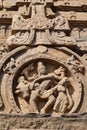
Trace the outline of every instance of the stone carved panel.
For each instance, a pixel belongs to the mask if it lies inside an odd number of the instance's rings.
[[[59,116],[59,115],[72,113],[78,111],[78,108],[82,107],[81,106],[83,89],[82,88],[82,84],[83,84],[85,88],[85,84],[83,82],[83,78],[85,69],[83,63],[72,53],[68,51],[69,55],[67,55],[67,52],[65,48],[66,53],[61,50],[61,47],[60,50],[59,50],[47,48],[43,46],[39,46],[37,47],[29,50],[25,47],[21,48],[19,46],[18,51],[14,50],[12,51],[10,56],[6,59],[2,65],[3,72],[4,74],[1,80],[1,95],[5,108],[3,108],[5,113],[21,113],[25,114],[30,113],[46,114],[50,114],[53,116]],[[5,90],[7,90],[6,86],[8,85],[8,92]],[[8,83],[4,82],[4,81],[8,80]]]
[[[13,18],[12,25],[12,30],[15,34],[8,38],[7,42],[10,49],[13,46],[17,46],[26,45],[30,46],[31,44],[31,43],[35,45],[36,44],[41,44],[50,45],[54,44],[59,45],[65,44],[66,45],[73,45],[75,44],[75,40],[73,40],[68,36],[65,35],[67,34],[63,31],[69,31],[70,29],[69,24],[66,18],[57,13],[56,14],[55,18],[51,19],[47,18],[45,14],[46,4],[48,3],[44,2],[39,2],[40,1],[36,2],[31,2],[30,6],[31,8],[31,18],[29,18],[25,19],[21,14],[17,15],[16,14]],[[26,29],[25,35],[24,33],[23,37],[21,31],[25,31]],[[52,37],[49,32],[52,30],[53,34],[54,33]],[[25,40],[26,38],[26,42],[25,44]],[[30,34],[27,33],[30,32]],[[56,38],[59,37],[58,39]],[[39,18],[39,22],[38,20]],[[55,36],[57,37],[54,37]]]
[[[42,113],[40,114],[52,113],[53,115],[56,114],[62,114],[70,112],[74,106],[75,103],[74,99],[75,97],[73,96],[75,92],[74,93],[75,89],[74,86],[72,86],[70,77],[66,76],[65,68],[64,68],[61,66],[60,66],[57,68],[52,66],[51,66],[49,71],[48,69],[49,68],[49,64],[47,65],[44,65],[42,61],[39,61],[33,64],[37,66],[35,66],[31,65],[27,67],[24,72],[21,73],[19,78],[18,79],[18,83],[16,87],[16,91],[15,92],[18,97],[20,107],[23,112],[27,111],[23,107],[22,100],[25,100],[27,105],[29,105],[30,110],[28,111],[31,113]],[[47,69],[46,66],[48,67]],[[36,71],[35,73],[33,72]],[[48,70],[48,72],[46,71]],[[52,70],[51,68],[52,67]]]
[[[79,6],[79,10],[82,11],[83,9],[82,5],[83,5],[81,1],[75,0],[72,8],[72,0],[57,1],[49,0],[36,0],[32,1],[28,0],[18,0],[12,1],[4,0],[0,2],[0,22],[1,26],[0,35],[0,44],[1,42],[0,51],[0,60],[1,58],[0,65],[0,113],[13,114],[26,114],[33,113],[37,114],[42,115],[48,114],[52,116],[59,116],[65,114],[69,114],[87,111],[87,92],[86,94],[87,88],[86,86],[87,82],[86,78],[87,76],[86,62],[82,56],[85,53],[84,50],[86,51],[87,35],[87,29],[86,25],[83,25],[84,21],[87,23],[86,18],[81,21],[79,17],[80,12],[75,12]],[[86,5],[83,6],[85,11],[81,14],[85,14],[86,9]],[[84,43],[83,46],[85,49],[81,50],[82,48],[82,43]],[[67,8],[69,6],[68,10],[71,12],[67,12]],[[79,51],[82,51],[80,56]],[[3,4],[3,10],[1,8]],[[78,23],[74,23],[75,20]],[[73,12],[74,8],[76,10]]]

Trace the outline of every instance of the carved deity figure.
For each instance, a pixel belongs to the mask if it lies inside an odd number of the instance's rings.
[[[31,82],[37,78],[37,74],[33,74],[31,77],[29,74],[34,71],[35,67],[34,68],[34,64],[30,64],[27,68],[24,69],[22,73],[25,77],[28,82]]]
[[[56,99],[55,97],[54,94],[56,92],[56,87],[51,88],[52,89],[46,90],[43,92],[43,95],[41,95],[41,98],[48,99],[47,103],[45,104],[45,106],[41,109],[41,113],[44,113],[45,115],[46,111],[48,111],[49,109],[55,102]],[[62,66],[59,67],[60,68],[54,71],[55,74],[57,74],[57,76],[54,75],[55,78],[57,78],[58,80],[62,80],[65,77],[65,69]],[[51,84],[51,87],[52,87],[52,84]],[[57,76],[58,76],[58,77]],[[49,94],[48,93],[49,93]],[[48,94],[48,95],[47,94]]]
[[[33,70],[34,72],[35,67],[34,64],[32,64],[26,68],[23,72],[24,75],[29,82],[31,82],[38,78],[42,75],[45,75],[47,73],[46,68],[42,61],[38,61],[36,64],[37,68],[37,73],[36,73],[31,76],[28,74],[31,73]]]
[[[30,104],[33,109],[35,113],[39,113],[39,111],[37,105],[37,101],[40,96],[40,91],[44,88],[42,87],[47,87],[49,83],[49,81],[43,81],[41,85],[40,86],[39,82],[34,84],[34,87],[32,84],[31,87],[32,90],[30,100]],[[35,76],[34,82],[35,80],[36,79],[40,77],[40,76],[46,74],[46,68],[43,63],[44,62],[39,61],[37,64],[37,77]]]
[[[25,69],[26,70],[26,74],[25,71],[23,72],[24,76],[20,76],[18,81],[18,85],[17,85],[15,93],[19,95],[21,97],[26,101],[28,102],[31,107],[33,112],[36,113],[46,114],[48,112],[49,114],[51,106],[53,110],[53,111],[57,113],[65,113],[67,109],[68,111],[72,108],[73,104],[73,101],[68,89],[68,82],[69,82],[68,78],[66,78],[65,68],[61,66],[60,66],[52,72],[47,74],[47,70],[45,66],[42,61],[38,61],[36,64],[36,69],[38,70],[34,72],[38,72],[35,74],[33,74],[35,68],[34,64],[32,64]],[[38,107],[39,103],[39,101],[44,101],[44,104],[42,108],[40,108]],[[30,72],[30,70],[33,75],[30,77],[28,73]],[[28,77],[29,78],[25,79],[27,75]]]
[[[65,78],[65,68],[61,66],[53,72],[55,73],[53,74],[56,74],[59,80],[61,80],[64,76]]]
[[[54,72],[44,75],[41,75],[39,78],[35,79],[31,85],[32,87],[32,89],[35,83],[40,81],[49,80],[49,79],[52,80],[53,80],[53,79],[58,81],[62,79],[65,75],[65,70],[61,65],[58,69],[54,70]]]
[[[23,99],[27,100],[28,99],[29,99],[30,94],[29,96],[30,91],[29,87],[30,85],[27,80],[25,80],[24,76],[20,76],[22,77],[19,77],[18,84],[16,88],[16,89],[15,93],[18,94],[22,95]]]
[[[42,75],[45,75],[47,72],[45,65],[44,66],[43,62],[39,61],[37,64],[37,69],[38,77]]]
[[[73,105],[73,101],[71,96],[67,87],[68,87],[69,83],[69,81],[67,77],[64,77],[55,87],[56,91],[57,89],[58,97],[57,96],[56,101],[53,108],[54,111],[59,113],[63,113],[68,112],[66,111],[71,109]]]
[[[57,82],[62,79],[65,75],[65,70],[61,65],[59,68],[54,71],[54,72],[47,75],[41,75],[40,77],[35,80],[34,81],[31,85],[33,86],[31,88],[33,89],[34,88],[36,89],[32,91],[30,99],[30,104],[33,106],[31,107],[35,109],[33,110],[37,113],[39,113],[38,107],[37,106],[37,102],[39,98],[42,99],[48,100],[47,101],[47,102],[41,110],[40,112],[45,114],[47,110],[48,112],[49,108],[50,107],[54,104],[55,100],[55,98],[53,94],[55,91],[56,90],[53,86],[53,78],[55,82],[56,79],[57,81]],[[42,72],[45,72],[45,68],[44,67],[41,71],[42,74],[43,74]]]

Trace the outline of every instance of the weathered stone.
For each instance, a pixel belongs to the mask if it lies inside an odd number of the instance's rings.
[[[87,0],[24,0],[1,0],[0,3],[0,115],[0,119],[4,120],[2,123],[0,120],[0,128],[3,130],[4,128],[9,129],[23,129],[57,129],[72,130],[77,129],[81,130],[86,129],[87,115],[86,116],[87,108],[87,16]],[[81,124],[79,125],[80,120]]]

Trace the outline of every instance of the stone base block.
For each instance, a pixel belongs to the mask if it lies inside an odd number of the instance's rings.
[[[42,130],[87,130],[87,114],[77,115],[71,115],[67,116],[65,115],[61,117],[55,117],[45,116],[41,116],[29,115],[31,114],[27,115],[10,115],[0,114],[0,130],[35,130],[33,129]]]

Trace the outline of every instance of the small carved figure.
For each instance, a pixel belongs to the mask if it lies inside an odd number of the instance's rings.
[[[68,64],[71,68],[71,69],[76,71],[77,72],[82,72],[84,68],[82,64],[81,65],[79,61],[75,59],[74,55],[73,55],[67,60],[66,64]]]
[[[44,75],[48,72],[45,71],[47,71],[45,66],[42,61],[39,61],[37,64],[37,69],[38,77],[42,75]]]
[[[25,15],[29,15],[30,11],[30,7],[28,7],[25,5],[24,5],[20,7],[19,8],[18,10],[19,14],[27,16]]]
[[[80,32],[79,28],[73,28],[71,32],[71,34],[72,40],[74,38],[76,40],[80,38]]]
[[[23,73],[28,81],[31,82],[38,78],[42,75],[44,75],[48,72],[46,72],[46,68],[42,61],[39,61],[35,64],[37,64],[37,73],[33,74],[30,78],[29,73],[34,71],[35,67],[34,64],[29,65],[23,72]]]
[[[11,58],[10,61],[6,66],[6,67],[3,68],[3,71],[9,73],[9,74],[13,73],[18,64],[17,63],[14,58]]]
[[[71,96],[67,87],[69,82],[68,78],[66,77],[64,77],[55,87],[56,91],[57,89],[58,95],[58,96],[54,105],[53,109],[54,111],[59,113],[63,113],[68,112],[66,111],[71,109],[73,105],[73,101]]]
[[[57,13],[56,15],[58,16],[55,18],[55,25],[54,29],[70,29],[69,26],[67,19],[63,16],[62,16]]]
[[[61,66],[59,68],[54,71],[54,72],[57,76],[60,81],[64,76],[65,78],[65,68]]]
[[[27,80],[25,80],[24,76],[20,76],[22,77],[19,77],[18,84],[16,88],[15,94],[16,93],[17,94],[21,94],[24,100],[25,98],[25,100],[29,99],[30,93],[29,95],[30,90],[29,92],[30,88],[29,87],[30,85]]]
[[[35,70],[34,64],[30,64],[27,68],[24,69],[22,73],[29,82],[31,82],[38,77],[37,76],[36,74],[33,74],[30,78],[30,75],[29,74],[34,71],[34,68]]]

